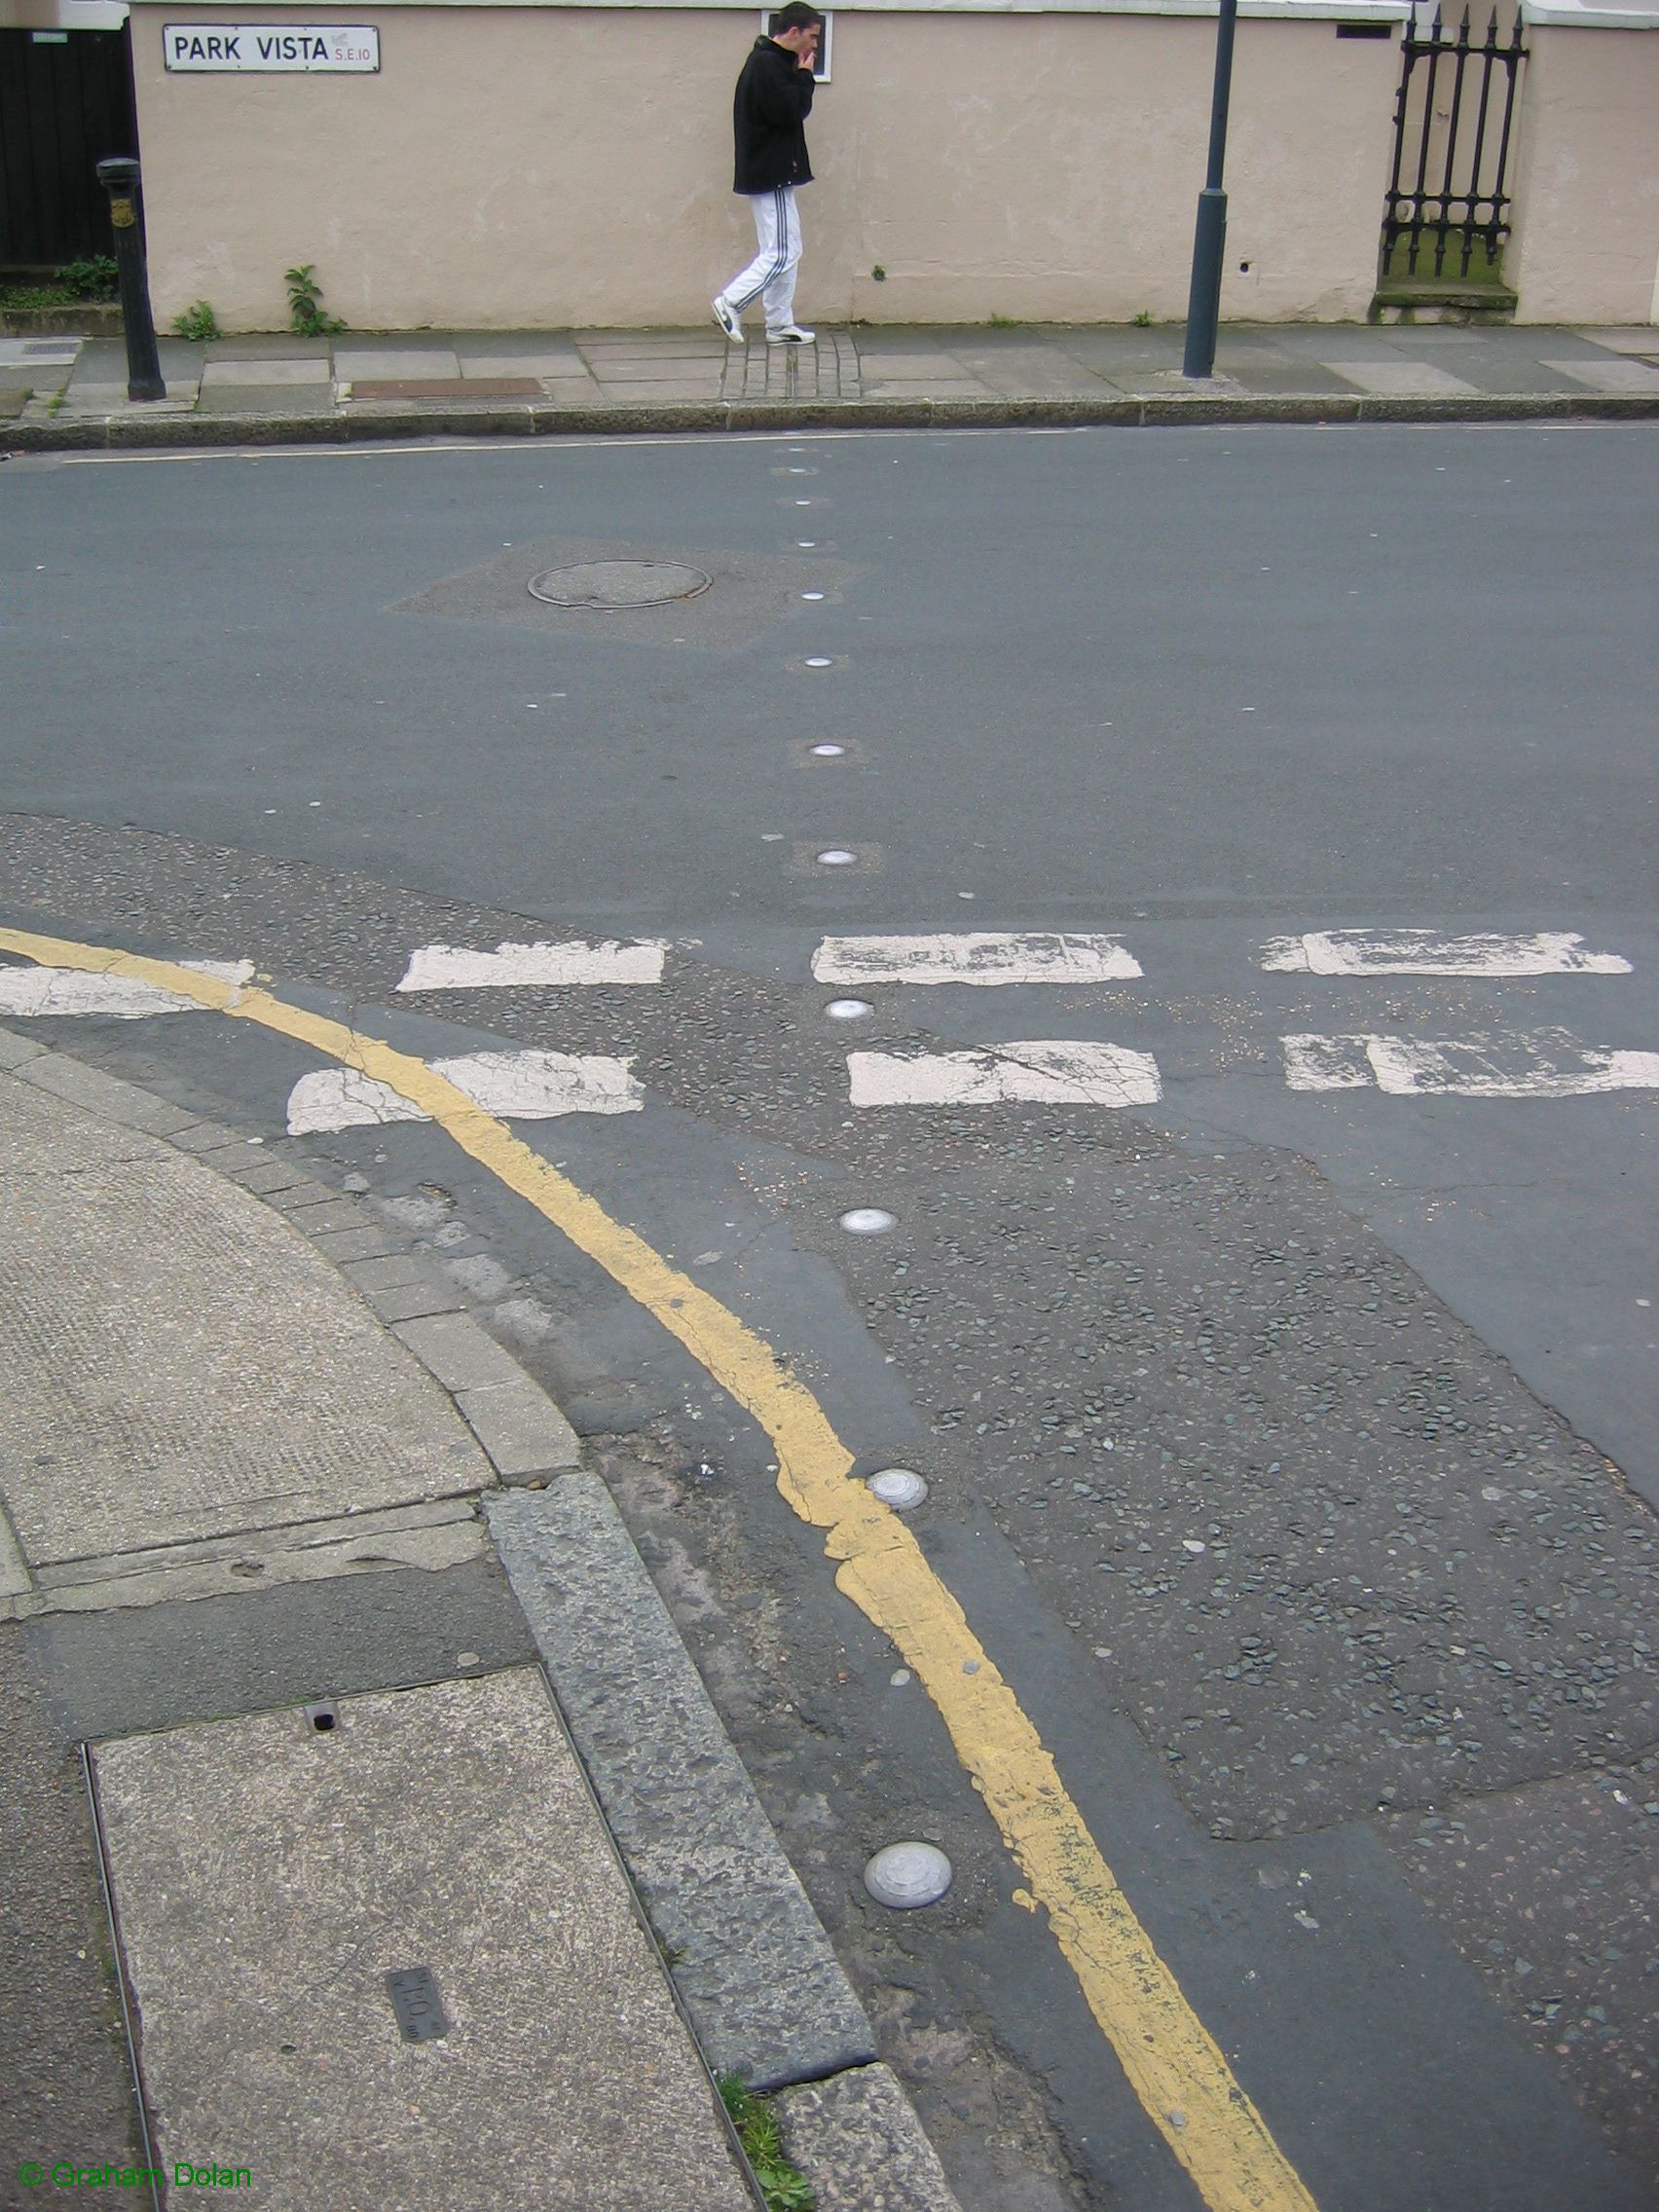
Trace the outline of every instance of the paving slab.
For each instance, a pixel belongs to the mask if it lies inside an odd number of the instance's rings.
[[[545,1472],[573,1467],[579,1462],[580,1447],[574,1431],[554,1403],[529,1376],[521,1373],[515,1380],[457,1390],[456,1401],[503,1480],[515,1481]]]
[[[713,2092],[538,1670],[518,1667],[479,1679],[342,1699],[326,1734],[294,1709],[100,1744],[94,1762],[125,1961],[136,2001],[145,2093],[159,2160],[244,2169],[260,2202],[281,2212],[384,2204],[420,2212],[489,2202],[493,2212],[755,2212]]]
[[[48,1053],[21,1061],[19,1072],[0,1077],[0,1193],[9,1178],[24,1171],[65,1176],[124,1161],[162,1162],[169,1159],[169,1148],[149,1133],[117,1124],[96,1113],[80,1110],[84,1101],[71,1095],[78,1080],[91,1075],[95,1083],[108,1081],[62,1055]]]
[[[963,374],[960,356],[955,351],[890,349],[860,344],[860,363],[866,374],[884,380],[913,380],[925,378],[960,379]]]
[[[1659,366],[1634,357],[1601,360],[1578,358],[1543,361],[1541,366],[1548,371],[1604,392],[1659,392]]]
[[[1365,393],[1383,397],[1416,398],[1464,397],[1477,393],[1477,386],[1433,363],[1409,359],[1387,360],[1346,356],[1323,358],[1322,366]]]
[[[372,348],[334,348],[334,373],[340,380],[426,378],[431,379],[458,379],[461,371],[455,350],[383,345]]]
[[[483,1530],[468,1501],[442,1500],[423,1505],[366,1512],[274,1531],[168,1545],[40,1567],[27,1593],[13,1593],[10,1611],[22,1619],[48,1612],[98,1611],[186,1601],[201,1602],[220,1595],[413,1569],[436,1574],[484,1556]],[[0,1595],[0,1618],[9,1603]]]
[[[969,375],[956,373],[949,376],[889,377],[885,375],[866,375],[864,387],[866,396],[877,398],[982,398],[994,396],[983,383]]]
[[[1580,329],[1571,334],[1582,342],[1617,352],[1651,357],[1659,357],[1659,325],[1649,324],[1641,326],[1605,329]]]
[[[78,358],[83,343],[80,339],[51,337],[39,338],[0,337],[0,368],[39,368],[72,366]]]
[[[97,383],[125,382],[128,369],[128,354],[124,338],[92,338],[78,343],[77,374]],[[183,340],[166,332],[157,335],[157,351],[164,378],[169,380],[176,375],[194,380],[199,376],[203,354],[202,343]],[[309,350],[316,350],[313,340]]]
[[[206,1166],[137,1131],[116,1127],[9,1077],[0,1080],[0,1368],[6,1373],[8,1413],[0,1438],[0,1493],[25,1556],[35,1567],[461,1494],[492,1484],[491,1467],[447,1396],[411,1353],[395,1343],[286,1219]]]
[[[203,366],[201,381],[203,393],[225,387],[328,385],[333,374],[327,357],[262,357],[212,359]]]
[[[958,358],[960,369],[984,386],[1004,395],[1101,395],[1109,388],[1101,376],[1059,350],[1034,349],[963,352]]]
[[[331,384],[309,384],[258,385],[203,390],[202,400],[203,413],[271,418],[328,416],[335,412]]]
[[[211,364],[231,360],[293,358],[314,358],[318,351],[318,339],[288,332],[271,332],[228,336],[206,342],[201,349],[205,362]]]
[[[528,350],[522,352],[500,350],[476,354],[460,353],[462,378],[486,380],[504,377],[551,378],[575,376],[585,378],[586,373],[580,356],[572,349],[560,351]]]
[[[125,375],[120,383],[90,383],[77,379],[67,387],[65,414],[129,415],[146,417],[188,412],[195,407],[199,387],[193,380],[180,381],[163,374],[166,396],[159,401],[129,402]],[[280,395],[284,405],[289,400],[286,391]]]
[[[510,398],[541,398],[543,389],[538,379],[526,376],[483,376],[469,372],[466,376],[438,379],[406,378],[355,381],[351,386],[351,397],[356,400],[412,399],[419,400]]]

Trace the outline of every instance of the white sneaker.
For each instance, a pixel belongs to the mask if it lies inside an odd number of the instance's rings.
[[[715,318],[730,343],[737,344],[745,343],[740,317],[722,297],[717,297],[712,303],[712,311]]]
[[[797,346],[815,343],[815,332],[793,323],[776,329],[767,328],[766,343],[773,346],[783,345]]]

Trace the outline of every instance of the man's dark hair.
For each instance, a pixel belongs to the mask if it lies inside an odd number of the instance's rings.
[[[822,25],[825,18],[821,11],[807,4],[807,0],[787,0],[787,4],[770,18],[770,32],[805,29],[814,25]]]

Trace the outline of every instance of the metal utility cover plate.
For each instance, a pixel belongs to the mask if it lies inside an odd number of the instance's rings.
[[[711,575],[687,563],[641,560],[613,560],[579,563],[546,571],[531,579],[528,588],[532,597],[551,606],[619,611],[692,599],[711,588]]]
[[[250,2168],[260,2204],[295,2212],[377,2205],[430,2212],[488,2202],[494,2212],[659,2212],[664,2205],[754,2212],[717,2115],[712,2093],[538,1671],[520,1669],[416,1690],[340,1698],[335,1728],[318,1734],[297,1709],[102,1744],[93,1757],[125,1962],[136,1998],[146,2098],[160,2165],[205,2157]],[[414,1968],[424,1968],[441,2001],[442,2034],[407,2042],[389,1992]]]
[[[447,577],[396,605],[394,611],[408,615],[501,623],[568,639],[586,639],[611,645],[672,646],[727,652],[752,645],[786,622],[798,634],[812,609],[800,595],[808,589],[837,596],[862,571],[813,550],[776,556],[694,546],[561,538],[514,543],[490,561]]]

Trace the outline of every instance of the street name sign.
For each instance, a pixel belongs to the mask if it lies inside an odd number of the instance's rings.
[[[337,24],[192,22],[166,24],[163,30],[165,66],[168,72],[328,72],[376,73],[380,66],[379,30],[372,26]]]

